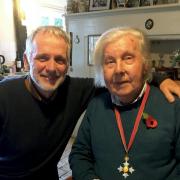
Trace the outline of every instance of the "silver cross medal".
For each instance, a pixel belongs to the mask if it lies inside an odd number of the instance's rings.
[[[121,175],[125,178],[127,178],[129,175],[130,172],[132,174],[135,170],[134,171],[133,167],[129,167],[129,162],[128,164],[129,157],[127,156],[126,155],[124,160],[126,161],[123,163],[123,168],[120,164],[120,168],[119,166],[118,171],[124,173]]]

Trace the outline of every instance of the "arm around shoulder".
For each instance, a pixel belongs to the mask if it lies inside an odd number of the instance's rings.
[[[180,81],[174,81],[168,78],[169,79],[165,79],[160,85],[160,87],[161,91],[162,91],[169,102],[174,102],[175,98],[175,96],[178,96],[180,99]]]
[[[180,81],[175,81],[169,78],[167,75],[161,74],[155,72],[151,75],[153,75],[152,78],[151,84],[159,87],[162,92],[166,98],[170,103],[174,102],[175,98],[175,96],[176,96],[180,97]]]

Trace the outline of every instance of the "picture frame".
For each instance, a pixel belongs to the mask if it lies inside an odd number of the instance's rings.
[[[88,65],[92,66],[93,65],[94,65],[93,59],[93,55],[95,47],[95,45],[97,41],[100,36],[101,35],[98,34],[94,35],[88,35],[88,54],[87,52],[88,56]]]
[[[156,0],[155,0],[140,0],[140,6],[151,6],[158,3],[157,2]]]
[[[122,7],[126,7],[126,0],[116,0],[117,6],[118,8]]]
[[[139,7],[140,5],[140,1],[142,0],[127,0],[126,3],[126,7]]]
[[[90,11],[95,11],[102,10],[106,10],[110,8],[110,4],[111,0],[90,0],[89,12]]]

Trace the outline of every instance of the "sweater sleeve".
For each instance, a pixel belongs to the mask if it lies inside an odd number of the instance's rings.
[[[95,172],[94,167],[94,158],[91,147],[91,142],[90,123],[90,118],[88,115],[88,108],[80,127],[74,144],[73,145],[69,158],[70,167],[72,170],[72,175],[75,180],[88,180],[99,179]]]
[[[178,179],[180,179],[180,101],[178,98],[176,101],[175,112],[176,123],[177,121],[176,126],[176,140],[175,155],[177,167]]]
[[[156,72],[155,71],[152,75],[152,81],[150,83],[155,86],[158,87],[159,87],[162,82],[166,79],[169,78],[167,75]]]

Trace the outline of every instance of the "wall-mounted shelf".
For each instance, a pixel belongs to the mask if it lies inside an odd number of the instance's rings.
[[[86,15],[91,17],[92,16],[100,16],[104,15],[104,16],[108,15],[113,14],[113,15],[121,13],[124,14],[131,14],[145,12],[150,13],[148,12],[161,11],[174,11],[179,10],[180,6],[180,3],[175,3],[171,4],[158,5],[148,6],[135,7],[127,8],[118,8],[106,10],[94,11],[85,12],[77,13],[65,14],[66,17],[70,17],[72,18],[78,16],[86,16]]]

